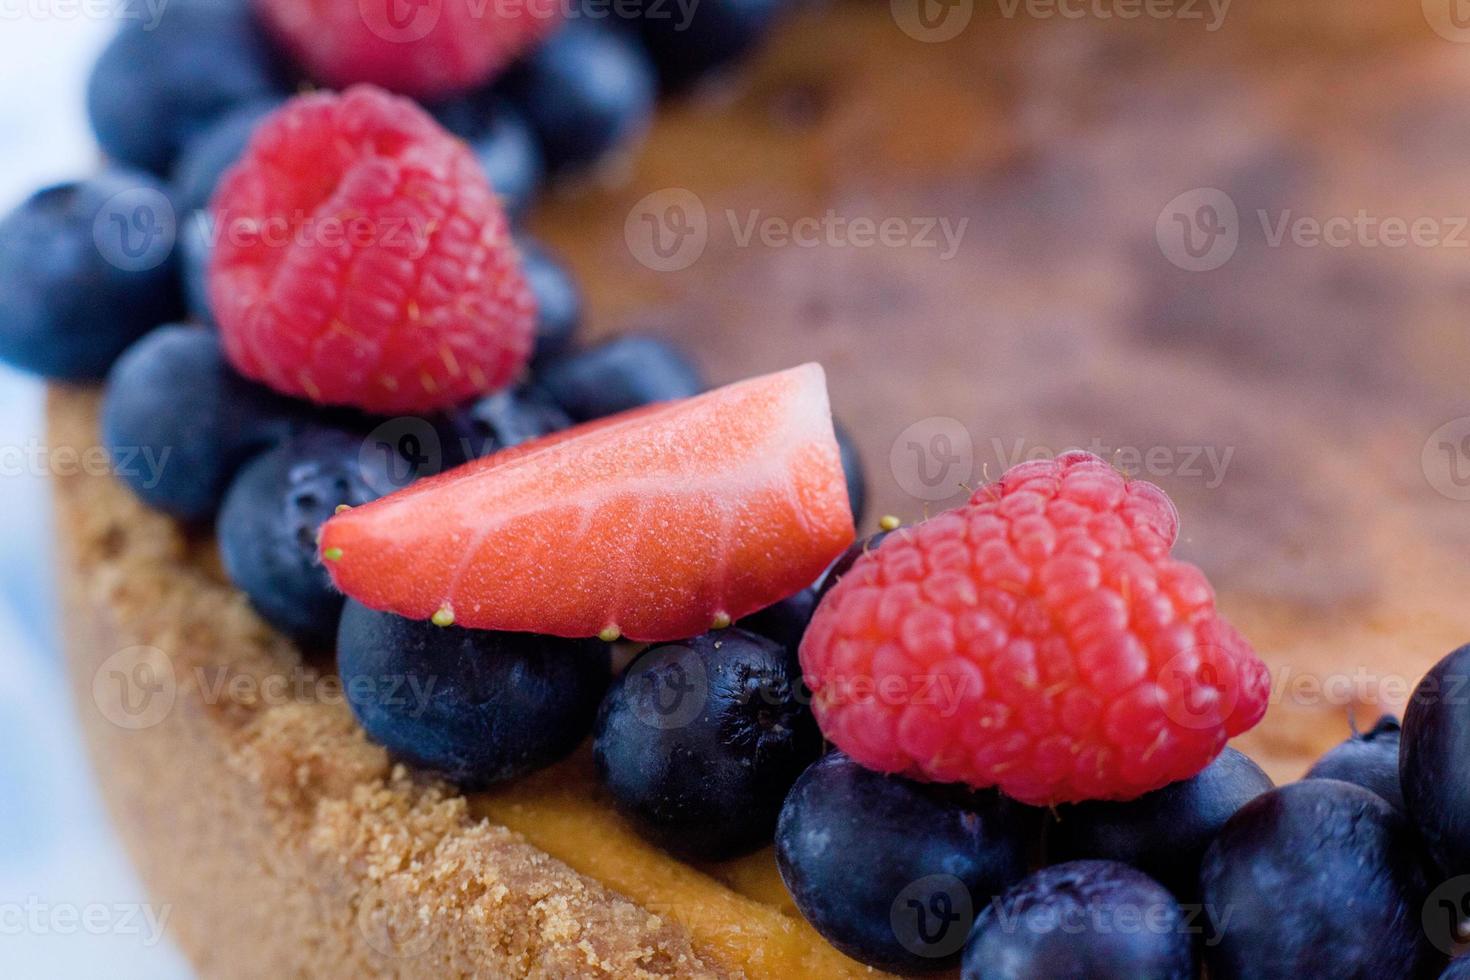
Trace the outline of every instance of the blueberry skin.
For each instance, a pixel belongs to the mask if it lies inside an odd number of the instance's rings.
[[[809,767],[795,783],[781,812],[776,835],[776,853],[781,876],[803,916],[840,952],[875,967],[896,972],[929,972],[949,968],[957,962],[974,914],[1025,875],[1039,827],[1038,812],[993,793],[966,793],[953,787],[929,786],[865,770],[840,752],[832,752]],[[921,910],[946,910],[959,918],[924,921],[917,918]],[[910,927],[900,939],[898,926]]]
[[[1463,955],[1451,962],[1451,963],[1440,976],[1438,980],[1470,980],[1470,956]]]
[[[736,625],[741,628],[780,643],[794,657],[817,606],[817,593],[815,588],[809,587],[740,620]]]
[[[1430,945],[1420,920],[1428,889],[1427,870],[1416,835],[1404,816],[1376,794],[1356,785],[1329,779],[1312,779],[1277,788],[1254,799],[1234,815],[1207,851],[1201,867],[1201,894],[1210,925],[1204,943],[1211,980],[1294,980],[1301,977],[1374,978],[1434,976],[1445,958]]]
[[[619,810],[649,839],[671,852],[689,859],[717,860],[737,856],[769,843],[787,790],[806,766],[820,754],[821,739],[807,705],[801,700],[790,657],[778,643],[731,627],[678,643],[654,645],[639,656],[609,690],[597,716],[594,753],[598,771]]]
[[[770,34],[772,26],[787,5],[785,0],[700,0],[687,17],[676,4],[642,4],[638,21],[639,32],[653,59],[664,86],[675,89],[681,88],[707,74],[729,66],[748,55]]]
[[[1090,802],[1059,808],[1049,841],[1052,859],[1100,858],[1132,865],[1169,888],[1184,902],[1197,899],[1199,866],[1206,849],[1227,821],[1246,803],[1274,787],[1269,777],[1247,756],[1227,746],[1219,757],[1198,774],[1127,802]]]
[[[146,18],[127,19],[95,65],[87,87],[87,110],[95,133],[106,156],[163,176],[187,142],[224,113],[245,102],[284,93],[280,72],[247,4],[238,0],[175,0],[154,23]]]
[[[962,980],[1028,980],[1032,978],[1087,978],[1091,980],[1192,980],[1196,975],[1190,926],[1170,890],[1139,871],[1117,861],[1081,860],[1048,867],[1021,881],[979,914],[964,954]]]
[[[845,428],[834,420],[834,432],[839,448],[854,524],[860,526],[866,513],[867,486],[862,461],[856,444]]]
[[[338,633],[338,670],[350,705],[368,737],[410,764],[439,773],[466,790],[480,789],[544,768],[569,754],[587,734],[609,677],[609,647],[594,639],[575,640],[531,634],[444,627],[376,611],[348,599]]]
[[[517,240],[523,272],[536,302],[537,316],[533,365],[543,364],[567,351],[581,323],[583,304],[582,294],[569,269],[545,247],[530,238],[522,237]]]
[[[1385,715],[1366,733],[1356,733],[1329,751],[1310,768],[1304,778],[1332,778],[1356,784],[1373,791],[1401,811],[1406,809],[1400,781],[1399,764],[1401,724],[1393,715]]]
[[[1448,877],[1470,873],[1470,772],[1465,763],[1470,757],[1470,643],[1449,654],[1429,670],[1416,688],[1405,711],[1400,742],[1400,781],[1405,805],[1440,870]]]
[[[101,410],[102,440],[114,459],[115,472],[147,505],[189,522],[211,519],[234,473],[245,461],[314,423],[310,406],[283,397],[239,377],[226,362],[216,333],[192,326],[170,325],[158,328],[129,348],[110,371]]]
[[[571,427],[572,421],[550,397],[534,387],[528,386],[494,392],[451,413],[441,425],[445,459],[449,465],[456,465]]]
[[[245,464],[229,487],[217,519],[217,534],[222,562],[229,577],[247,596],[264,619],[304,647],[314,649],[330,647],[340,622],[344,598],[334,587],[318,556],[317,533],[339,505],[358,506],[377,498],[375,487],[382,486],[386,475],[365,476],[363,466],[378,466],[376,454],[364,453],[362,439],[344,431],[321,429],[304,432]]]
[[[259,123],[282,104],[282,99],[273,97],[253,100],[233,108],[210,124],[187,142],[172,169],[171,179],[175,201],[182,214],[207,208],[222,175],[240,159]]]
[[[703,379],[690,360],[673,345],[652,336],[631,334],[555,359],[540,371],[536,380],[576,421],[587,421],[651,403],[690,397],[704,390]]]
[[[474,92],[428,107],[432,115],[448,130],[468,143],[508,214],[514,218],[521,218],[534,200],[544,177],[545,166],[536,136],[524,115],[513,103],[493,88]]]
[[[214,319],[209,303],[207,284],[208,267],[212,252],[212,219],[204,211],[194,211],[185,216],[179,228],[179,256],[185,304],[189,318],[198,323],[213,325]]]
[[[882,531],[856,541],[843,552],[825,572],[818,585],[818,603],[836,585],[862,555],[877,548],[891,534],[898,533],[901,528],[893,531]]]
[[[177,265],[172,252],[173,216],[165,187],[144,173],[111,168],[82,182],[58,184],[36,192],[0,222],[0,358],[22,369],[50,378],[79,381],[101,378],[120,353],[145,332],[182,314]],[[118,231],[111,222],[124,221],[135,211],[148,219],[146,234],[136,235],[125,225]],[[111,251],[125,245],[138,247],[136,257],[149,268],[133,268],[126,252]]]
[[[584,169],[614,149],[640,136],[651,120],[657,93],[655,69],[635,38],[587,21],[575,20],[560,29],[531,54],[507,84],[536,133],[548,169],[552,174]]]

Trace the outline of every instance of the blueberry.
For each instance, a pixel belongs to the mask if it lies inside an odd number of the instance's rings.
[[[862,461],[856,444],[846,429],[834,420],[834,433],[839,447],[854,523],[860,525],[864,517],[866,508],[867,488]]]
[[[1399,775],[1400,721],[1392,715],[1384,715],[1367,733],[1354,732],[1351,737],[1333,748],[1312,766],[1304,778],[1331,778],[1357,784],[1376,793],[1400,810],[1406,809]]]
[[[655,402],[685,398],[699,393],[705,388],[701,376],[686,356],[672,345],[655,337],[634,334],[617,338],[554,360],[541,370],[537,380],[575,421],[585,421]]]
[[[897,529],[893,531],[880,531],[866,538],[857,540],[844,551],[825,572],[818,586],[818,601],[828,593],[852,567],[855,562],[864,554],[875,549],[891,534],[898,533]]]
[[[801,913],[823,937],[847,955],[878,968],[902,972],[934,971],[954,966],[978,911],[1025,875],[1038,830],[1037,812],[993,793],[967,793],[951,787],[928,786],[866,770],[835,751],[809,767],[793,787],[781,812],[776,835],[776,853],[781,876]]]
[[[1470,643],[1449,654],[1430,670],[1415,689],[1404,714],[1399,757],[1402,794],[1406,807],[1440,869],[1447,875],[1470,874],[1470,770],[1465,763],[1470,757]]]
[[[1201,892],[1211,931],[1203,944],[1212,980],[1295,980],[1302,977],[1370,978],[1433,975],[1443,959],[1429,943],[1420,921],[1428,886],[1418,842],[1405,816],[1375,794],[1358,786],[1331,779],[1312,779],[1277,788],[1248,803],[1231,818],[1206,853],[1201,869]]]
[[[179,230],[179,253],[185,303],[189,317],[198,323],[213,324],[214,320],[208,298],[207,275],[213,244],[212,220],[208,214],[202,211],[195,211],[184,217]]]
[[[555,33],[533,52],[508,83],[537,135],[548,169],[554,173],[586,168],[616,148],[640,136],[651,120],[657,86],[653,67],[636,39],[586,21],[572,21]]]
[[[704,75],[726,67],[749,54],[769,33],[778,16],[787,7],[786,0],[702,0],[686,9],[681,4],[653,2],[640,4],[638,28],[665,85],[674,88],[682,87]]]
[[[800,698],[789,655],[779,644],[732,627],[678,643],[656,645],[644,651],[610,689],[598,713],[594,750],[598,770],[617,806],[646,837],[675,854],[694,859],[723,859],[747,852],[770,841],[783,800],[794,779],[820,751],[821,740],[809,710]]]
[[[309,406],[287,399],[240,378],[225,361],[217,334],[202,328],[173,325],[158,328],[128,349],[110,372],[101,410],[102,437],[114,460],[115,471],[146,504],[187,521],[212,518],[232,476],[243,462],[306,427],[313,418]]]
[[[816,588],[809,587],[740,620],[737,624],[741,628],[780,643],[794,656],[798,650],[801,639],[815,611],[817,600]]]
[[[349,599],[342,616],[338,640],[338,669],[350,706],[369,737],[408,763],[440,773],[467,790],[480,789],[545,767],[569,754],[587,735],[609,676],[609,648],[599,641],[567,639],[531,634],[442,627],[373,610]]]
[[[1440,976],[1438,980],[1470,980],[1470,955],[1463,955],[1452,962]]]
[[[242,103],[283,93],[278,69],[247,4],[241,0],[175,0],[159,17],[128,19],[95,64],[87,89],[87,108],[97,138],[108,158],[164,175],[188,141],[216,119]]]
[[[203,129],[186,143],[172,170],[171,177],[175,200],[182,214],[206,208],[223,174],[243,155],[250,138],[261,121],[282,104],[280,98],[266,98],[251,101],[235,107]]]
[[[582,318],[582,298],[580,290],[569,269],[550,252],[534,240],[523,237],[517,240],[522,262],[522,268],[537,305],[536,337],[533,360],[540,365],[564,353],[570,346]]]
[[[544,164],[537,139],[523,113],[507,99],[492,90],[472,93],[431,107],[431,111],[442,125],[469,144],[491,184],[501,198],[507,213],[514,217],[522,216],[534,199],[543,177]]]
[[[963,980],[1022,980],[1026,978],[1086,978],[1090,980],[1191,980],[1196,976],[1190,925],[1171,892],[1145,874],[1117,861],[1083,860],[1046,867],[1017,884],[979,914],[964,953]]]
[[[481,457],[566,428],[572,424],[565,412],[544,393],[532,386],[513,389],[504,389],[486,396],[450,414],[444,427],[445,453],[447,462],[454,464]]]
[[[164,186],[137,171],[111,169],[84,181],[56,185],[37,192],[0,222],[0,358],[28,371],[57,379],[86,380],[100,378],[123,350],[146,331],[181,314],[177,268],[173,255],[175,217]]]
[[[235,585],[245,593],[265,620],[307,648],[329,647],[336,633],[344,600],[332,583],[317,554],[317,532],[339,505],[357,506],[376,498],[381,479],[363,475],[363,465],[374,465],[374,455],[364,453],[361,438],[339,430],[310,429],[244,464],[228,490],[217,518],[217,534],[223,566]]]
[[[1244,804],[1274,787],[1270,779],[1252,760],[1230,747],[1198,774],[1128,802],[1087,802],[1059,809],[1049,842],[1054,859],[1099,858],[1131,864],[1172,889],[1181,900],[1192,901],[1196,897],[1199,866],[1206,849],[1223,826]]]

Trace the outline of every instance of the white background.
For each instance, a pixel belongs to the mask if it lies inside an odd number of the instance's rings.
[[[56,646],[51,563],[51,520],[44,476],[17,465],[16,449],[42,441],[41,385],[0,365],[0,514],[0,828],[0,974],[8,978],[102,978],[168,980],[189,976],[185,962],[167,942],[149,943],[141,907],[147,900],[107,823],[82,749]],[[103,5],[89,0],[0,0],[0,211],[7,211],[42,184],[82,176],[96,167],[97,153],[84,120],[83,93],[88,68],[114,27],[95,13]]]

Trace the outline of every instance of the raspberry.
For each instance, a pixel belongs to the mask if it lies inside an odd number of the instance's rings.
[[[1179,524],[1168,496],[1150,483],[1129,481],[1098,457],[1071,452],[1054,460],[1025,463],[976,493],[967,504],[888,538],[861,558],[821,602],[801,646],[800,657],[822,731],[840,748],[870,769],[928,780],[998,788],[1019,801],[1040,805],[1095,799],[1129,799],[1197,773],[1219,754],[1227,739],[1256,725],[1265,711],[1270,677],[1250,645],[1216,613],[1212,589],[1198,568],[1168,556]]]
[[[444,97],[484,83],[563,23],[562,9],[556,0],[520,0],[513,4],[471,0],[256,0],[256,6],[271,32],[314,79],[336,88],[366,82],[424,99]]]
[[[295,98],[261,124],[241,161],[227,173],[212,203],[218,239],[208,273],[209,295],[228,357],[239,372],[285,393],[382,413],[429,412],[509,384],[526,363],[533,343],[534,303],[510,238],[507,220],[471,153],[411,102],[363,85],[341,95],[313,94]]]

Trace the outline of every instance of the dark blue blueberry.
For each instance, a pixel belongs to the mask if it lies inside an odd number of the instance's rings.
[[[586,421],[654,402],[684,398],[700,393],[704,388],[703,379],[686,355],[667,342],[651,336],[634,334],[621,337],[553,360],[538,373],[537,382],[577,421]]]
[[[494,392],[451,413],[444,424],[445,458],[449,465],[481,457],[569,427],[573,424],[564,411],[544,393],[532,386]]]
[[[703,75],[727,67],[752,52],[769,33],[778,16],[787,6],[786,0],[701,0],[696,4],[683,4],[662,0],[647,0],[639,4],[638,27],[664,84],[672,88],[682,87]]]
[[[854,523],[860,526],[866,511],[867,487],[863,466],[857,445],[845,428],[834,420],[834,433],[839,447]]]
[[[1451,962],[1451,963],[1440,976],[1438,980],[1470,980],[1470,955],[1463,955]]]
[[[1277,788],[1254,799],[1231,818],[1206,853],[1201,869],[1201,895],[1210,926],[1203,946],[1212,979],[1297,980],[1302,977],[1371,978],[1432,976],[1444,959],[1427,939],[1421,918],[1429,885],[1419,843],[1405,816],[1377,795],[1361,787],[1332,779],[1311,779]]]
[[[100,145],[108,158],[165,175],[187,142],[224,114],[245,102],[282,94],[283,87],[269,47],[263,39],[247,3],[237,0],[174,0],[155,18],[128,19],[96,63],[88,84],[87,109]]]
[[[186,143],[172,170],[171,178],[176,204],[182,214],[206,208],[223,174],[242,156],[251,136],[262,119],[278,108],[282,101],[279,97],[253,100],[235,107],[202,130]]]
[[[893,531],[880,531],[866,538],[859,539],[847,548],[825,572],[818,585],[818,601],[827,594],[852,567],[855,562],[864,554],[875,549],[891,534],[898,533],[897,529]]]
[[[1033,978],[1085,978],[1089,980],[1194,980],[1193,927],[1169,890],[1141,872],[1115,861],[1083,860],[1048,867],[1026,878],[980,912],[964,952],[963,980],[1029,980]]]
[[[1354,732],[1352,736],[1329,751],[1311,767],[1304,778],[1331,778],[1357,784],[1376,793],[1400,810],[1405,809],[1399,771],[1400,737],[1401,728],[1399,720],[1391,715],[1384,715],[1367,733]]]
[[[195,211],[183,217],[179,232],[179,257],[184,299],[189,318],[199,323],[213,324],[214,320],[209,303],[207,285],[207,272],[212,250],[213,225],[210,217],[205,211]]]
[[[813,587],[809,587],[740,620],[737,625],[741,628],[773,640],[783,645],[793,656],[797,653],[801,639],[814,614],[817,602],[817,590]]]
[[[234,479],[222,503],[217,520],[217,535],[223,566],[235,585],[243,591],[266,621],[307,648],[328,648],[335,637],[344,602],[318,557],[317,533],[339,505],[356,506],[377,498],[382,479],[363,474],[363,466],[377,466],[376,455],[364,452],[361,437],[339,430],[317,429],[303,432],[245,464]]]
[[[582,294],[569,269],[555,256],[534,240],[523,237],[518,240],[523,270],[537,305],[536,336],[533,361],[541,365],[567,351],[580,324],[582,315]]]
[[[429,108],[441,124],[470,145],[493,187],[500,196],[507,212],[513,217],[521,217],[534,199],[544,175],[544,164],[539,144],[529,123],[519,109],[508,100],[492,91],[480,91]]]
[[[587,21],[572,21],[555,33],[530,55],[508,83],[537,135],[547,167],[553,173],[586,168],[616,148],[640,136],[651,120],[657,89],[655,73],[646,53],[634,37]]]
[[[653,646],[641,654],[609,691],[598,714],[594,751],[598,771],[618,807],[649,839],[675,854],[694,859],[726,859],[769,843],[784,798],[793,781],[819,753],[821,741],[812,716],[800,697],[787,651],[770,640],[733,628],[708,633],[687,641]]]
[[[545,767],[569,754],[587,735],[609,676],[609,648],[598,640],[574,640],[533,634],[461,629],[405,619],[348,601],[342,617],[338,641],[338,669],[349,704],[369,737],[406,762],[442,774],[466,789],[480,789]]]
[[[102,438],[114,460],[115,473],[147,504],[184,520],[204,520],[213,516],[233,474],[250,457],[269,448],[312,423],[310,406],[287,399],[240,378],[226,362],[216,333],[197,327],[171,325],[158,328],[128,349],[110,371],[101,411]]]
[[[1427,673],[1416,688],[1404,715],[1400,748],[1400,777],[1404,803],[1440,870],[1447,875],[1470,874],[1470,643],[1447,655]]]
[[[84,181],[56,185],[35,193],[0,222],[0,359],[42,376],[70,380],[100,379],[123,349],[149,330],[182,314],[177,267],[173,252],[177,222],[165,188],[146,174],[113,168]]]
[[[1169,785],[1128,802],[1088,802],[1059,809],[1049,840],[1052,859],[1101,858],[1130,864],[1171,888],[1183,901],[1193,901],[1197,894],[1198,871],[1203,854],[1223,826],[1242,806],[1274,786],[1269,777],[1248,757],[1228,746],[1216,760],[1195,776]]]
[[[992,793],[966,793],[954,787],[929,786],[869,771],[836,751],[813,764],[795,783],[782,809],[776,835],[776,853],[782,879],[803,916],[833,945],[847,955],[878,968],[900,972],[926,972],[953,967],[979,910],[1025,875],[1038,832],[1038,812]]]

